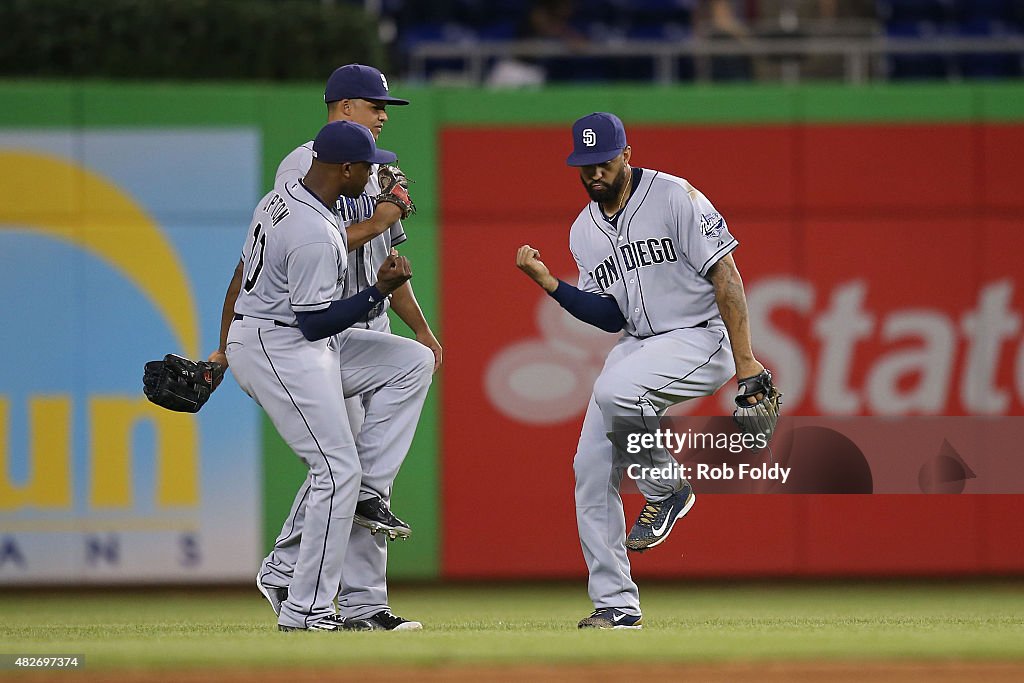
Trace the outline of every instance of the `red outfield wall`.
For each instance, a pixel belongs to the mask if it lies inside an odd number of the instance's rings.
[[[685,176],[712,200],[742,244],[735,254],[748,291],[756,353],[775,373],[785,391],[789,415],[1024,415],[1024,346],[1021,334],[1024,194],[1021,190],[1024,125],[987,123],[910,125],[629,126],[634,164]],[[469,128],[446,128],[441,137],[443,282],[446,355],[443,402],[442,573],[445,577],[585,576],[574,520],[572,458],[590,386],[614,337],[575,323],[514,267],[514,250],[524,242],[537,247],[552,270],[574,282],[575,270],[567,246],[568,227],[587,199],[574,171],[563,164],[569,145],[566,128]],[[704,495],[667,545],[633,560],[636,576],[702,576],[1004,573],[1024,571],[1019,539],[1024,535],[1024,496],[844,495],[767,496]],[[731,392],[723,389],[716,397],[686,405],[689,412],[719,414],[729,406]],[[627,495],[627,516],[632,520],[643,500]]]

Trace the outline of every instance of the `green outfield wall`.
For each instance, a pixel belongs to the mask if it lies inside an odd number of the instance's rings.
[[[522,92],[473,89],[432,89],[395,85],[392,91],[413,101],[410,107],[392,107],[380,144],[399,153],[400,163],[415,182],[411,189],[419,211],[406,225],[410,238],[403,250],[414,262],[416,295],[443,346],[447,319],[480,314],[458,309],[458,296],[446,295],[447,309],[441,310],[441,269],[455,266],[476,268],[478,287],[487,288],[489,264],[472,264],[473,253],[441,252],[441,197],[458,197],[458,188],[442,188],[446,178],[440,177],[443,133],[448,128],[507,128],[567,126],[578,116],[597,110],[615,111],[629,124],[674,124],[695,126],[861,123],[919,123],[1024,122],[1024,84],[832,86],[780,87],[773,86],[667,87],[610,86],[569,87]],[[262,151],[262,184],[255,196],[270,188],[278,161],[296,146],[311,138],[323,123],[322,85],[153,84],[0,81],[0,128],[10,130],[54,130],[69,131],[116,129],[252,129],[259,133]],[[396,484],[396,511],[416,528],[413,542],[393,545],[390,575],[395,578],[433,578],[444,573],[442,493],[444,480],[454,474],[444,470],[441,410],[445,371],[436,376],[412,450]],[[263,543],[271,545],[305,471],[264,419],[262,465]],[[495,168],[493,212],[516,212],[518,203],[529,200],[528,178],[510,179],[522,187],[522,195],[510,200],[501,167]],[[445,396],[447,428],[457,430],[462,414],[457,397]],[[216,320],[203,321],[203,349],[214,347]],[[222,265],[225,287],[237,255],[225,252]],[[743,149],[722,150],[736,164],[743,164]],[[496,311],[512,305],[497,291],[492,293]],[[198,297],[222,298],[223,289],[194,293]],[[490,482],[476,482],[483,506]],[[146,349],[143,355],[157,357],[173,349]],[[445,364],[459,364],[466,359],[450,353]],[[488,229],[488,215],[478,215],[481,232]],[[188,173],[188,168],[168,168],[167,173]],[[394,330],[407,333],[398,320]],[[239,246],[245,225],[239,225]]]

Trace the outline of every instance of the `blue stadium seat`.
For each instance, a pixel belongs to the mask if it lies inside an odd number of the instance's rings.
[[[513,40],[518,37],[519,26],[513,21],[506,20],[498,22],[485,24],[478,29],[477,36],[480,40],[491,41]]]
[[[945,21],[952,17],[954,0],[881,0],[877,3],[879,15],[887,24],[904,24],[922,22],[932,22],[939,23]]]
[[[625,34],[629,39],[636,40],[659,41],[680,42],[688,39],[693,35],[689,25],[678,23],[644,23],[630,25]]]
[[[954,11],[958,22],[965,24],[984,20],[993,21],[1010,22],[1013,17],[1013,6],[1020,3],[1015,3],[1010,0],[955,0]]]
[[[485,21],[510,21],[522,24],[528,14],[531,3],[527,0],[475,0]]]
[[[622,24],[625,20],[628,13],[628,3],[623,0],[588,0],[577,5],[576,19],[582,23],[590,23],[594,22],[612,25]]]
[[[951,58],[942,54],[895,54],[888,57],[889,78],[899,80],[946,79],[951,73]],[[917,38],[940,35],[939,27],[931,22],[900,22],[887,25],[887,34],[893,38]]]
[[[630,23],[641,24],[676,24],[691,25],[695,3],[689,0],[631,0],[628,4],[624,19]]]
[[[1022,55],[1010,53],[995,53],[993,54],[964,54],[957,57],[957,66],[962,77],[970,79],[997,79],[1018,78],[1022,77]],[[959,35],[966,37],[991,37],[1009,35],[1014,32],[1011,26],[1001,21],[977,18],[961,24],[958,28]]]
[[[471,42],[476,39],[476,34],[473,29],[464,25],[452,22],[445,22],[441,23],[423,23],[407,28],[402,34],[402,42],[408,45],[414,45],[423,42],[441,42],[448,43]]]
[[[573,27],[589,40],[597,43],[607,42],[611,42],[625,39],[626,35],[624,25],[618,22],[592,21],[574,21]]]
[[[477,40],[476,33],[471,29],[463,25],[452,22],[437,22],[412,25],[405,28],[401,31],[399,39],[399,49],[407,59],[413,47],[423,42],[452,44],[473,42]],[[446,59],[428,59],[426,65],[426,72],[427,78],[438,71],[461,71],[466,67],[467,61],[464,57]]]
[[[407,55],[410,48],[423,41],[437,41],[449,44],[477,40],[500,41],[520,38],[532,0],[437,0],[428,4],[417,0],[384,0],[384,9],[399,19],[399,46]],[[982,37],[1024,33],[1024,0],[875,0],[888,37],[906,39],[945,36]],[[597,44],[625,40],[679,42],[692,38],[692,19],[699,0],[578,0],[572,26]],[[889,76],[894,79],[999,78],[1022,78],[1022,59],[1020,54],[964,55],[929,53],[890,55],[887,60]],[[542,60],[552,81],[629,81],[650,79],[655,73],[655,60],[648,57],[585,57],[571,55]],[[749,58],[716,57],[711,62],[713,80],[745,80],[753,77]],[[682,80],[694,77],[695,65],[691,58],[679,58],[676,71]],[[465,59],[434,60],[427,70],[458,69]]]
[[[639,24],[631,25],[626,32],[626,36],[631,40],[646,41],[662,41],[674,43],[684,42],[692,38],[692,28],[688,25],[676,23],[668,24]],[[677,79],[685,81],[693,80],[695,72],[695,66],[692,57],[682,57],[676,59],[675,67]],[[651,75],[657,71],[653,59],[650,67],[654,70]]]

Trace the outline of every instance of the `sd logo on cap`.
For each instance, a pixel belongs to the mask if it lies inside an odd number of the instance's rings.
[[[620,154],[627,145],[625,130],[621,121],[615,114],[600,112],[581,117],[573,125],[574,151],[567,157],[567,165],[576,167],[600,164],[608,161]]]

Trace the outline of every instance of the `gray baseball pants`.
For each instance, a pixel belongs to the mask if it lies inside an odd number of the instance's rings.
[[[416,342],[383,331],[352,328],[333,338],[331,343],[338,347],[345,406],[351,431],[356,435],[356,445],[362,473],[358,500],[379,496],[389,503],[392,484],[408,452],[432,376],[433,356],[430,350]],[[386,582],[387,542],[383,534],[373,535],[364,527],[352,524],[340,584],[335,586],[341,616],[348,618],[365,618],[389,607]],[[260,575],[264,585],[289,587],[292,583],[306,524],[305,516],[311,480],[307,477],[297,494],[273,549],[262,563]],[[387,392],[382,396],[381,378],[385,387],[405,386],[399,393]]]
[[[633,461],[648,467],[662,468],[675,462],[673,456],[664,449],[647,450],[636,456],[630,456],[613,445],[612,434],[623,428],[623,419],[634,424],[641,421],[651,431],[658,429],[659,419],[671,405],[713,393],[734,375],[735,369],[730,343],[724,325],[719,321],[706,328],[680,329],[644,339],[624,335],[609,353],[601,373],[596,380],[582,428],[577,452],[574,459],[576,515],[583,554],[589,571],[589,595],[596,609],[614,607],[636,615],[640,614],[639,590],[631,577],[625,542],[626,530],[620,483],[626,469]],[[639,478],[635,483],[649,501],[664,500],[683,485],[680,479],[655,480]]]

